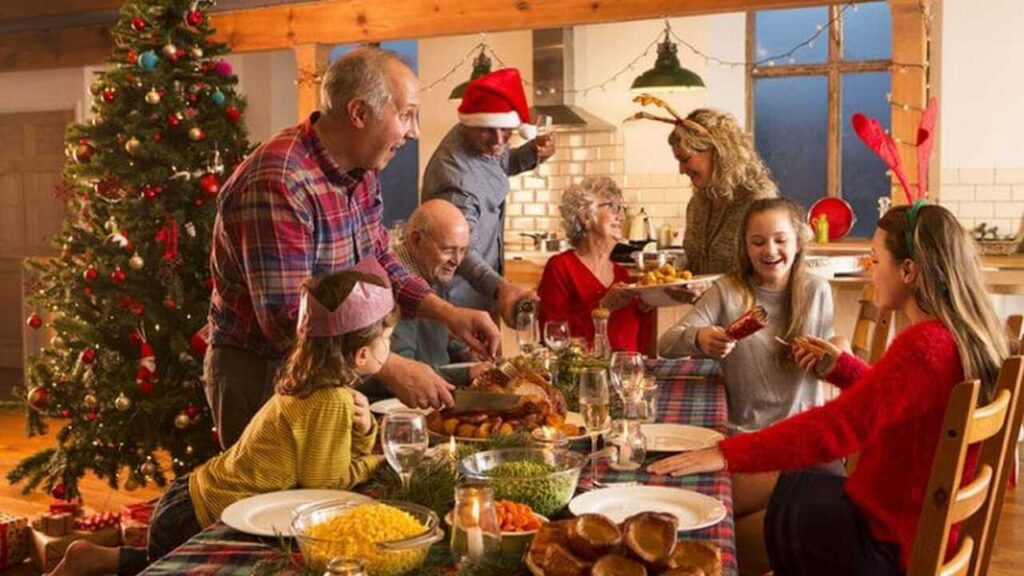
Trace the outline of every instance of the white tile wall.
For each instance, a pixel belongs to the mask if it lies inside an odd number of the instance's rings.
[[[1001,235],[1014,235],[1021,229],[1021,222],[1024,215],[1024,168],[1007,168],[984,169],[942,169],[939,202],[956,214],[966,228],[972,228],[983,222],[990,226],[998,226]]]
[[[556,134],[557,153],[538,169],[510,179],[512,192],[507,206],[506,237],[508,241],[519,241],[518,232],[551,231],[562,233],[558,207],[562,191],[587,176],[610,176],[618,182],[632,211],[643,205],[651,217],[656,231],[666,224],[673,227],[683,226],[686,205],[691,195],[689,178],[675,174],[624,174],[624,148],[620,131]]]

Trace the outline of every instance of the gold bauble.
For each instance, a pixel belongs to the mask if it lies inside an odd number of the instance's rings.
[[[175,57],[177,51],[177,47],[173,43],[169,43],[164,45],[162,49],[164,56],[171,58]]]
[[[156,466],[151,462],[147,462],[142,464],[140,468],[141,473],[146,476],[153,476],[156,471]]]
[[[98,400],[95,395],[91,394],[84,395],[83,402],[85,407],[91,410],[95,408],[98,404]]]
[[[144,266],[144,259],[140,255],[136,253],[129,260],[129,267],[133,270],[141,270]]]
[[[154,105],[158,104],[161,100],[161,96],[155,89],[151,89],[145,96],[145,101],[149,104]]]
[[[177,428],[182,429],[186,428],[190,424],[190,420],[187,414],[181,413],[175,417],[174,423]]]
[[[123,412],[128,410],[132,407],[132,402],[130,398],[121,393],[115,400],[114,404],[116,409]]]
[[[141,148],[141,142],[136,138],[132,136],[125,144],[125,149],[130,155],[134,155],[138,154]]]

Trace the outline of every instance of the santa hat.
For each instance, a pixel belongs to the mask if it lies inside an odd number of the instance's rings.
[[[514,68],[504,68],[482,76],[470,82],[465,89],[458,111],[461,124],[471,127],[500,128],[518,128],[525,139],[533,139],[536,135],[536,127],[530,124],[530,116],[527,101],[519,71]]]

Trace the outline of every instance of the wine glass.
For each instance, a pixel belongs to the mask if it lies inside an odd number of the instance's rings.
[[[642,381],[645,373],[644,356],[638,352],[626,351],[617,351],[612,354],[609,370],[613,387],[623,402],[626,418],[632,417],[637,408],[636,403],[643,400],[637,397],[642,389]]]
[[[428,446],[428,438],[424,415],[410,411],[394,411],[385,416],[382,426],[382,445],[383,451],[389,464],[400,477],[404,492],[408,493],[410,481],[413,471],[423,458]]]
[[[531,355],[538,346],[539,336],[539,332],[535,313],[525,311],[519,313],[516,318],[517,342],[521,352],[527,356]]]
[[[594,454],[597,450],[597,437],[610,427],[609,394],[606,369],[601,368],[589,367],[581,370],[579,376],[579,406],[587,432],[591,439],[591,473],[592,481],[596,482],[597,472]]]
[[[553,320],[545,323],[544,328],[544,341],[548,348],[554,353],[555,357],[551,371],[551,378],[553,383],[558,383],[559,361],[561,352],[569,346],[571,334],[568,321],[557,321]]]

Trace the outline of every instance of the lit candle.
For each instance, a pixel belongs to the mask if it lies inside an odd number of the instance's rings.
[[[480,499],[474,498],[472,502],[471,515],[471,523],[466,529],[467,537],[468,559],[474,561],[482,559],[484,555],[484,547],[483,532],[480,523]]]
[[[448,456],[452,462],[456,462],[458,454],[456,441],[453,435],[451,435],[448,445]]]

